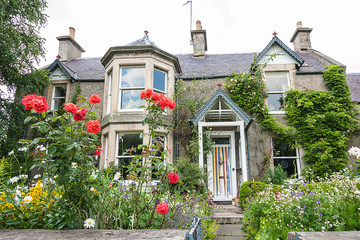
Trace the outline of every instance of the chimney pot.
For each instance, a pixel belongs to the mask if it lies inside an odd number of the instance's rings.
[[[299,21],[297,23],[297,28],[302,28],[302,23],[303,22]]]
[[[75,28],[71,27],[69,27],[69,34],[74,40],[75,38]]]
[[[202,21],[198,20],[196,22],[196,30],[201,30],[202,29],[201,22]]]

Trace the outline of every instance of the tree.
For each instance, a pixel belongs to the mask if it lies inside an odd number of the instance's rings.
[[[0,156],[5,156],[7,152],[17,148],[18,139],[23,137],[25,126],[21,124],[26,115],[18,101],[24,93],[41,94],[49,83],[48,71],[36,69],[35,63],[39,63],[41,57],[44,57],[45,51],[43,45],[46,40],[39,35],[41,29],[47,22],[47,16],[44,11],[48,3],[44,0],[0,0],[0,86],[5,87],[0,89],[0,133],[2,137],[0,139]],[[3,90],[8,88],[8,92]]]

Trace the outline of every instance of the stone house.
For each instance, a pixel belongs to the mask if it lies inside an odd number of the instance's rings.
[[[140,134],[149,131],[141,123],[145,116],[144,110],[138,107],[144,102],[140,99],[140,93],[148,87],[169,97],[174,95],[176,81],[182,80],[186,88],[195,82],[196,89],[186,94],[192,94],[195,100],[200,92],[206,101],[191,122],[198,128],[199,136],[207,129],[212,129],[206,132],[213,142],[212,151],[206,157],[203,153],[203,138],[199,137],[199,166],[206,166],[206,170],[209,174],[208,186],[214,195],[214,200],[229,201],[235,196],[241,183],[260,176],[264,172],[263,159],[269,157],[274,165],[280,164],[289,174],[300,173],[304,166],[302,158],[304,149],[290,149],[289,145],[273,141],[270,133],[262,131],[256,120],[241,109],[230,99],[219,83],[224,83],[227,76],[234,73],[249,72],[255,53],[225,54],[206,54],[207,48],[206,30],[202,28],[199,20],[196,29],[191,31],[193,54],[174,55],[164,51],[149,39],[147,30],[144,37],[124,46],[110,47],[102,58],[82,58],[81,54],[85,51],[75,39],[75,29],[70,28],[70,35],[58,37],[59,43],[59,53],[56,60],[47,68],[51,71],[51,85],[48,90],[47,98],[52,110],[58,109],[64,102],[68,102],[74,94],[77,82],[80,86],[81,94],[87,97],[96,93],[103,99],[101,108],[97,110],[102,126],[102,147],[104,151],[100,157],[99,168],[106,168],[112,165],[119,166],[128,164],[132,158],[122,154],[124,150],[147,141],[139,138]],[[264,71],[268,89],[266,101],[271,112],[283,123],[285,114],[281,106],[284,92],[290,88],[301,90],[311,89],[318,90],[327,90],[322,77],[326,65],[336,64],[345,68],[344,65],[312,48],[310,38],[311,28],[303,27],[299,21],[290,42],[294,43],[292,50],[274,34],[267,46],[258,54],[257,63],[262,64],[274,53],[278,54],[274,60],[268,63]],[[164,128],[158,131],[159,138],[173,150],[166,161],[172,162],[183,153],[175,133]],[[169,110],[164,116],[164,121],[170,124],[176,112]],[[283,154],[274,156],[273,152],[281,149]],[[352,89],[358,89],[358,84],[349,84]],[[353,93],[354,101],[359,102],[359,96]],[[206,93],[195,90],[207,87]]]

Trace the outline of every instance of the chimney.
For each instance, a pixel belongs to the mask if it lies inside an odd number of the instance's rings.
[[[291,42],[293,42],[295,51],[305,51],[312,48],[311,47],[310,34],[312,30],[312,28],[307,28],[302,26],[302,22],[301,21],[297,22],[297,27],[290,41]]]
[[[75,41],[75,30],[72,26],[69,29],[69,35],[56,37],[59,41],[58,57],[59,56],[60,56],[60,60],[64,62],[72,60],[72,59],[81,58],[82,54],[82,53],[86,51]]]
[[[196,58],[205,58],[205,51],[207,51],[207,47],[206,30],[203,30],[201,24],[202,23],[198,20],[196,23],[196,30],[191,30],[191,36],[193,47],[194,52],[193,55]]]

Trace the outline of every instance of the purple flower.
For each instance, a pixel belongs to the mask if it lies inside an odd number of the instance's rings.
[[[308,193],[311,195],[313,195],[313,192]]]
[[[318,204],[320,204],[320,202],[318,201],[315,202]]]
[[[306,205],[304,205],[303,208],[306,209]]]
[[[324,216],[320,213],[319,214],[320,216]]]
[[[125,199],[126,198],[130,197],[128,195],[124,195]]]

